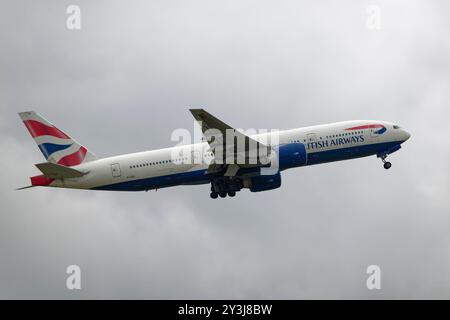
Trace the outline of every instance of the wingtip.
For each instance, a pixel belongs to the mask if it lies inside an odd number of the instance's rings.
[[[202,108],[190,108],[189,111],[192,112],[199,112],[206,111]]]

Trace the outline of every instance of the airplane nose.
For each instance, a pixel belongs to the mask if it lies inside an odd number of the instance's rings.
[[[408,131],[404,130],[403,129],[404,141],[405,141],[409,139],[411,135]]]

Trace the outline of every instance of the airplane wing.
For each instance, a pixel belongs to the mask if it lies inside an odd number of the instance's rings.
[[[269,163],[269,158],[271,148],[257,141],[233,128],[210,114],[203,109],[190,109],[190,111],[201,127],[204,136],[215,156],[213,163],[211,163],[208,169],[209,173],[225,170],[224,176],[235,176],[240,168],[259,167]],[[260,150],[266,151],[259,155]]]
[[[46,163],[40,163],[35,165],[46,177],[54,179],[73,178],[80,177],[86,174],[88,172],[82,172],[72,168],[49,162],[44,162]]]

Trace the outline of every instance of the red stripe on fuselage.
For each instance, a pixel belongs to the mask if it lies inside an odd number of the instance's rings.
[[[81,146],[79,150],[60,159],[57,163],[61,165],[71,167],[69,166],[74,166],[79,164],[84,160],[87,150],[87,149],[82,146]]]
[[[373,124],[369,125],[366,125],[354,127],[345,129],[346,130],[361,130],[373,128],[383,128],[384,126],[380,124]]]
[[[70,139],[70,137],[65,134],[65,133],[53,126],[49,126],[35,120],[24,120],[23,122],[32,136],[33,138],[45,135],[49,135],[55,137],[65,139]]]

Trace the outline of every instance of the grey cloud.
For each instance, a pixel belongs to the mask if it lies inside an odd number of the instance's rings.
[[[6,1],[0,13],[2,48],[0,55],[0,146],[4,160],[1,172],[0,255],[0,298],[366,298],[450,298],[449,184],[448,105],[450,98],[450,49],[447,1],[297,2],[246,1],[134,1],[132,6],[119,1],[77,1],[82,10],[82,31],[68,31],[65,27],[67,1]],[[393,168],[387,173],[375,157],[284,171],[282,188],[262,194],[241,193],[233,200],[210,201],[207,186],[181,187],[145,193],[115,193],[49,189],[13,190],[27,183],[27,177],[36,173],[33,164],[43,160],[15,113],[32,107],[101,156],[169,146],[171,130],[182,127],[194,128],[188,107],[202,107],[238,128],[288,128],[349,119],[372,118],[398,122],[413,134],[402,150],[392,156]],[[82,290],[76,293],[65,289],[65,269],[70,263],[82,266]],[[377,263],[382,269],[382,291],[366,290],[366,266]],[[366,6],[380,4],[382,23],[379,32],[366,29]]]

